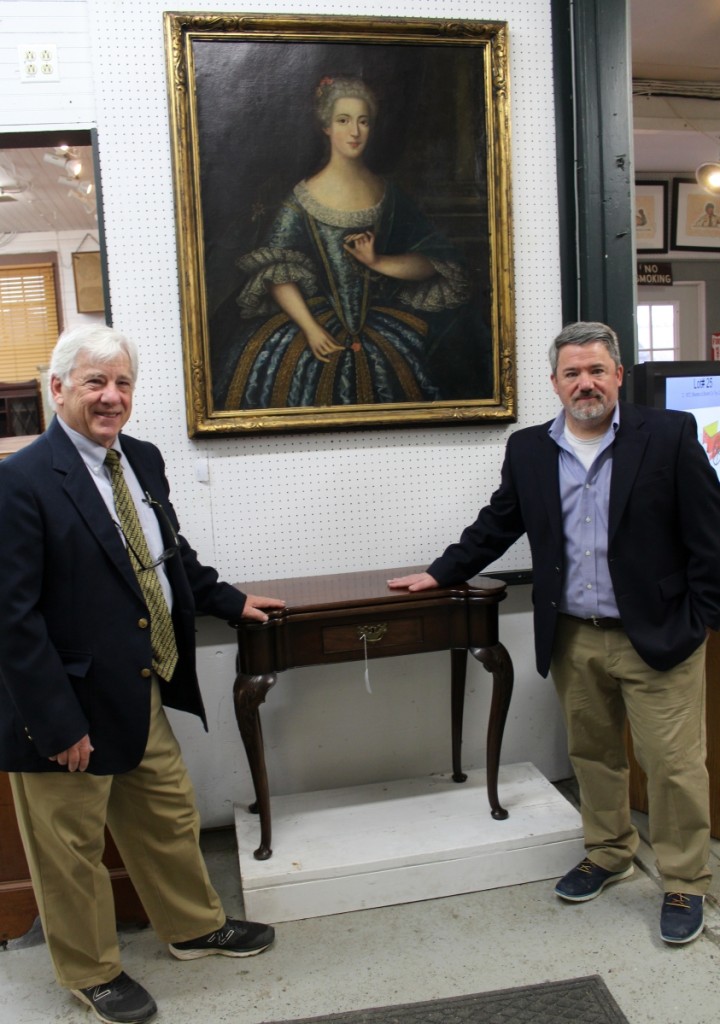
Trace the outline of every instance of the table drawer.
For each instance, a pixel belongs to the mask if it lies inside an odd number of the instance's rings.
[[[366,642],[368,652],[379,656],[383,653],[391,653],[390,648],[423,645],[425,641],[424,620],[422,616],[404,618],[363,620],[355,623],[326,627],[322,629],[322,649],[324,654],[331,655],[344,654],[364,651]]]
[[[394,656],[467,647],[467,604],[463,601],[424,595],[421,600],[384,601],[350,609],[339,606],[318,609],[290,608],[273,617],[265,624],[244,624],[238,629],[241,671],[249,675],[265,674],[296,667]],[[497,612],[493,607],[492,614],[497,620]]]

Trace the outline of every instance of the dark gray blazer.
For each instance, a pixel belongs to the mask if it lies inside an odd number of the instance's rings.
[[[44,434],[24,450],[0,463],[0,769],[8,771],[51,771],[62,770],[47,758],[70,747],[88,732],[94,747],[88,770],[99,775],[128,771],[139,764],[145,749],[149,724],[151,647],[147,608],[121,539],[80,454],[55,419]],[[163,703],[198,715],[207,724],[195,669],[195,613],[208,613],[234,623],[240,619],[246,596],[219,578],[215,570],[201,565],[185,539],[180,536],[178,553],[165,564],[173,593],[173,618],[180,660],[171,683],[162,684]],[[171,523],[179,529],[170,498],[162,457],[154,445],[121,435],[121,444],[143,488],[163,506]],[[166,524],[158,517],[166,546],[174,544]]]
[[[614,441],[610,492],[608,551],[609,569],[622,622],[635,649],[651,668],[668,670],[689,656],[704,639],[706,627],[717,629],[720,624],[720,484],[697,437],[695,420],[691,415],[621,404],[619,429]],[[505,552],[523,533],[527,533],[532,553],[535,642],[538,671],[545,677],[549,669],[565,572],[558,447],[548,434],[549,423],[516,431],[508,441],[500,486],[476,520],[427,570],[443,586],[470,578]]]

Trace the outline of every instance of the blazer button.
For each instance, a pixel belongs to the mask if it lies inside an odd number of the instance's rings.
[[[148,627],[149,623],[149,621],[145,618],[141,618],[138,620],[138,624],[139,628],[144,629]]]
[[[151,677],[152,673],[150,669],[146,668],[143,668],[140,673],[142,678],[147,678]]]

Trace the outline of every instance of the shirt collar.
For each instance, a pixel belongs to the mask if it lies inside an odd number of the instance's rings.
[[[78,432],[68,425],[61,417],[57,416],[57,422],[75,446],[85,463],[91,471],[98,472],[104,464],[107,449]],[[122,451],[118,435],[111,446],[122,457]]]
[[[559,445],[563,439],[565,427],[566,417],[564,408],[562,408],[550,425],[548,432],[550,437]],[[613,439],[618,432],[620,421],[620,403],[618,402],[614,408],[611,423],[605,436],[606,440],[612,432]]]

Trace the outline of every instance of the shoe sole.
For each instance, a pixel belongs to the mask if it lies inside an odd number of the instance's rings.
[[[115,1018],[104,1016],[98,1008],[82,991],[71,989],[71,993],[81,1002],[91,1009],[97,1018],[105,1024],[144,1024],[157,1014],[157,1005],[149,1015],[139,1016],[119,1022],[117,1017]]]
[[[564,893],[555,888],[554,893],[562,899],[569,902],[586,902],[598,897],[607,886],[625,879],[631,876],[634,871],[634,866],[632,865],[623,872],[612,875],[605,880],[596,890],[588,894],[575,896]]]
[[[685,938],[674,938],[668,937],[661,933],[661,938],[665,943],[673,945],[683,945],[691,942],[700,936],[704,929],[705,926],[704,921],[699,928],[691,935]]]
[[[186,950],[178,949],[171,944],[168,947],[171,954],[178,959],[183,961],[193,960],[214,955],[219,955],[236,958],[243,958],[257,955],[261,953],[272,945],[272,941],[253,949],[239,951],[217,947],[205,949],[196,949]]]

